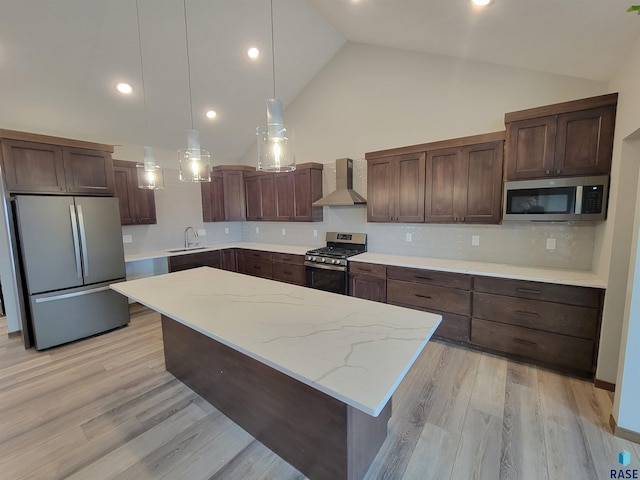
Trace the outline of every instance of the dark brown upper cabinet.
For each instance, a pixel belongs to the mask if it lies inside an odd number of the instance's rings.
[[[505,122],[507,129],[506,164],[506,180],[512,180],[570,176],[610,174],[617,99],[617,93],[605,95],[505,114]]]
[[[372,222],[400,222],[411,223],[424,222],[425,163],[425,152],[420,152],[379,158],[367,158],[367,221]]]
[[[503,140],[431,151],[427,152],[426,175],[425,221],[429,223],[500,223],[503,156]]]
[[[323,197],[322,178],[323,165],[316,163],[305,163],[297,166],[296,170],[292,172],[293,180],[294,215],[292,220],[302,222],[314,222],[323,220],[323,206],[313,206],[313,203]]]
[[[111,155],[113,146],[6,130],[0,130],[0,140],[2,144],[2,161],[7,189],[11,192],[22,193],[52,193],[100,195],[111,196],[114,191],[113,165]]]
[[[136,162],[117,160],[113,160],[113,164],[115,184],[115,195],[119,200],[121,224],[125,225],[156,224],[155,194],[154,190],[144,189],[138,188]]]
[[[203,216],[203,222],[230,221],[238,221],[245,220],[246,216],[245,184],[244,173],[255,171],[251,167],[234,165],[223,165],[212,168],[212,181],[201,183],[201,193]]]
[[[267,221],[276,219],[276,207],[274,183],[274,175],[269,173],[256,172],[245,175],[246,214],[246,220],[262,220]]]

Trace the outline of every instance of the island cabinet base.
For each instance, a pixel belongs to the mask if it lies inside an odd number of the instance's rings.
[[[359,480],[363,478],[387,436],[387,423],[391,415],[391,399],[377,417],[371,416],[313,388],[163,315],[162,324],[166,369],[180,380],[274,452],[312,480]]]

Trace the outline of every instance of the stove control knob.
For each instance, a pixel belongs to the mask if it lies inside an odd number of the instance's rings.
[[[326,259],[325,258],[321,258],[321,262],[324,262],[322,263],[326,262]]]
[[[310,257],[311,262],[312,261],[316,261],[316,257],[315,256],[311,256],[313,257]]]

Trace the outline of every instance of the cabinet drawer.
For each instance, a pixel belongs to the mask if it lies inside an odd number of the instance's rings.
[[[473,317],[471,327],[471,342],[475,344],[499,351],[535,361],[585,372],[593,373],[594,342],[593,341],[504,324],[478,319]]]
[[[600,304],[600,300],[602,292],[600,289],[536,282],[506,279],[490,277],[479,276],[474,279],[474,291],[532,299],[598,308]]]
[[[468,275],[448,272],[443,272],[431,270],[389,266],[387,269],[387,279],[402,280],[402,281],[436,285],[447,287],[470,290],[472,277]]]
[[[274,263],[276,262],[302,266],[304,263],[304,256],[302,255],[287,254],[281,253],[272,253],[272,260]]]
[[[432,285],[411,283],[403,281],[393,280],[387,280],[387,302],[399,305],[420,307],[425,309],[442,311],[469,316],[471,312],[471,294],[469,291]]]
[[[387,268],[385,265],[366,263],[356,262],[348,262],[349,270],[350,274],[361,274],[383,278],[386,278],[386,274]]]
[[[244,249],[239,251],[241,257],[247,260],[251,259],[258,260],[264,260],[270,262],[272,261],[272,253],[267,251],[251,250]]]
[[[479,318],[531,328],[589,339],[595,339],[597,335],[598,315],[598,309],[572,305],[561,304],[542,301],[474,292],[473,299],[473,316]]]
[[[284,282],[304,286],[306,279],[304,266],[291,264],[274,262],[272,267],[273,279]]]
[[[241,258],[238,263],[238,269],[240,273],[251,275],[264,278],[272,279],[273,275],[272,268],[272,262],[259,259],[247,258]]]

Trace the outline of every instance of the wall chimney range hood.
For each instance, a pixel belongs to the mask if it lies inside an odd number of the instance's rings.
[[[353,160],[349,158],[336,159],[336,190],[313,203],[314,206],[343,206],[362,205],[366,204],[366,199],[353,189]]]

